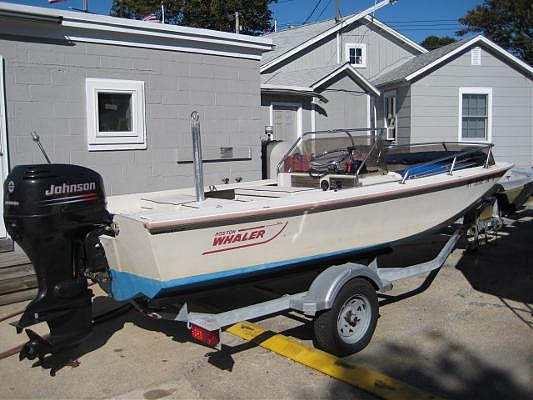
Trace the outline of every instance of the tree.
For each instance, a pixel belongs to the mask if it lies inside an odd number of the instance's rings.
[[[450,36],[446,36],[440,37],[433,35],[427,37],[419,44],[428,50],[433,50],[440,47],[456,42],[456,40]]]
[[[141,19],[153,13],[154,13],[159,20],[161,19],[161,4],[163,4],[165,11],[165,23],[175,24],[180,22],[180,14],[183,6],[184,0],[167,0],[163,1],[159,0],[113,0],[110,15],[118,17],[133,19]]]
[[[235,12],[239,13],[240,32],[245,34],[258,35],[272,30],[272,15],[268,5],[278,0],[166,0],[162,2],[165,8],[165,22],[175,24],[231,32],[235,32]],[[111,15],[126,18],[140,19],[154,12],[160,18],[161,0],[113,0]]]
[[[467,12],[466,16],[459,18],[459,22],[467,27],[457,32],[458,35],[465,35],[471,32],[481,33],[502,47],[506,49],[532,66],[533,60],[533,2],[530,0],[484,0],[484,3]]]

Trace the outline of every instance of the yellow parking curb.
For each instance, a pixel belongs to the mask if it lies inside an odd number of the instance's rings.
[[[265,330],[258,326],[246,321],[229,327],[225,330],[243,339],[257,344],[265,348],[309,367],[368,392],[380,398],[388,400],[407,400],[430,399],[435,400],[440,398],[434,395],[427,393],[412,386],[366,368],[347,362],[321,350],[309,347],[291,338]]]

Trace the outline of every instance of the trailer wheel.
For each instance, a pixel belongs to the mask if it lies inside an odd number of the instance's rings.
[[[314,322],[315,346],[327,352],[341,357],[360,351],[368,345],[376,327],[378,315],[378,305],[377,296],[374,288],[366,279],[356,278],[345,284],[336,297],[331,309],[323,311],[315,317]]]

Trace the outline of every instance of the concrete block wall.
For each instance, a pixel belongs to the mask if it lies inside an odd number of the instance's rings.
[[[220,154],[220,147],[234,147],[234,153],[247,155],[250,148],[253,160],[247,161],[206,164],[204,182],[208,185],[221,183],[221,178],[252,180],[261,178],[260,139],[264,127],[260,117],[260,81],[258,61],[213,55],[208,55],[100,44],[71,42],[67,44],[33,41],[29,39],[0,37],[0,54],[5,60],[5,86],[10,166],[44,161],[31,139],[30,131],[37,130],[52,161],[79,164],[92,168],[102,174],[108,194],[120,194],[189,186],[193,184],[192,165],[176,162],[192,159],[192,143],[190,129],[190,114],[194,109],[200,113],[204,154],[213,156]],[[85,78],[127,79],[144,81],[145,89],[147,149],[131,151],[88,151],[87,140]]]

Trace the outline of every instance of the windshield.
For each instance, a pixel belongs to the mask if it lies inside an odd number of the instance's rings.
[[[311,132],[303,134],[296,142],[279,164],[277,172],[296,172],[346,174],[355,174],[384,170],[384,147],[380,129],[347,129],[342,130]]]

